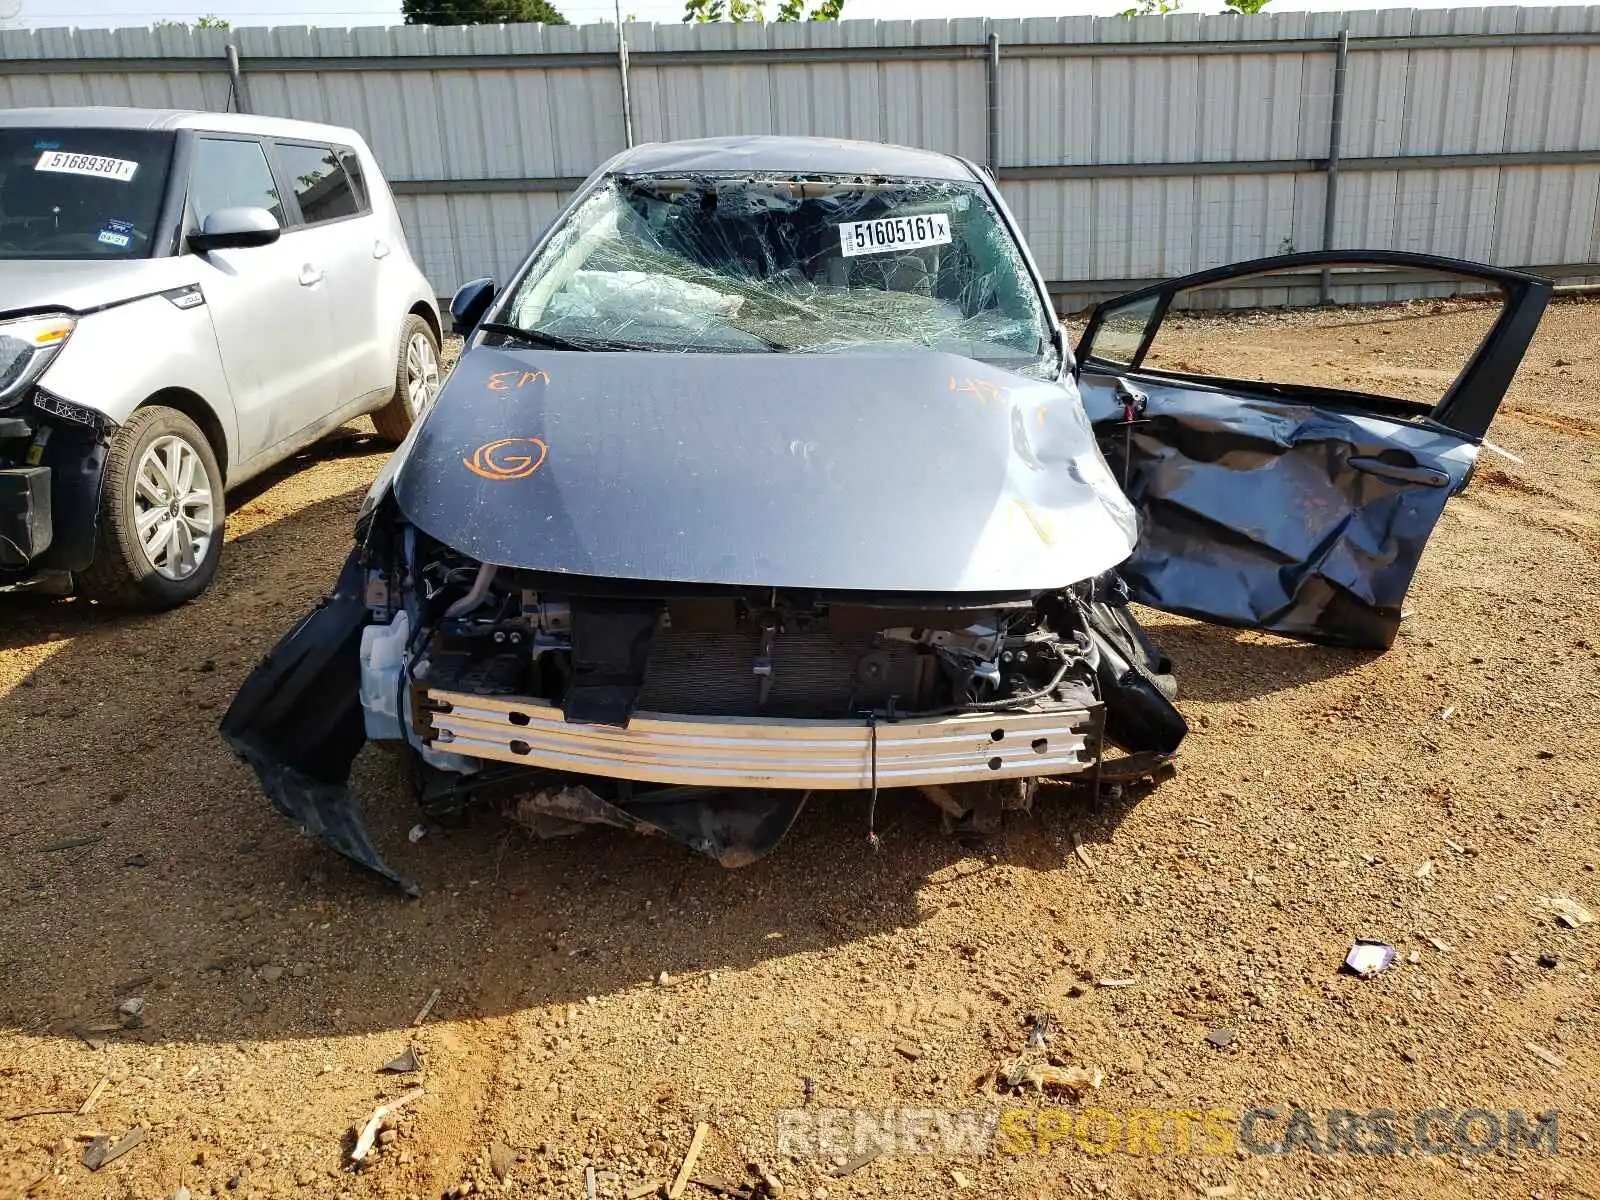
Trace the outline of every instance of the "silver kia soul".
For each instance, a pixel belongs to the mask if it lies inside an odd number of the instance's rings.
[[[178,605],[201,593],[216,573],[223,537],[226,489],[257,475],[356,415],[370,412],[379,435],[398,442],[438,392],[440,320],[432,290],[411,258],[394,202],[366,143],[350,129],[254,116],[114,108],[43,108],[0,111],[0,590],[73,588],[96,598],[152,609]]]

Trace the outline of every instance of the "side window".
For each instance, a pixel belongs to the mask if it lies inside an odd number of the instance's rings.
[[[296,196],[304,223],[308,225],[359,215],[364,207],[346,166],[347,161],[331,146],[279,142],[277,148],[282,164]]]
[[[1318,270],[1225,281],[1233,286],[1203,286],[1173,290],[1166,313],[1147,348],[1139,369],[1187,376],[1323,388],[1393,398],[1430,407],[1439,403],[1493,327],[1505,304],[1501,294],[1483,294],[1486,286],[1459,279],[1395,284],[1395,268],[1334,265],[1327,268],[1332,307],[1311,307],[1318,298]]]
[[[258,141],[202,137],[198,141],[189,184],[189,206],[196,226],[203,225],[205,218],[216,210],[233,207],[258,207],[268,210],[282,227],[285,223],[281,201],[262,146]]]

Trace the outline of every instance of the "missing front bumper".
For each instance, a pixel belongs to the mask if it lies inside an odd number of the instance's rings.
[[[558,771],[661,784],[766,789],[841,790],[974,783],[1001,779],[1067,775],[1091,769],[1098,755],[1099,706],[1030,712],[978,713],[891,721],[710,717],[636,713],[626,727],[566,723],[562,711],[538,700],[423,689],[419,707],[426,721],[420,734],[431,746],[457,754]]]

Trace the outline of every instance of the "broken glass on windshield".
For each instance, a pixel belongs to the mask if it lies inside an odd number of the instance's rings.
[[[569,215],[521,281],[509,310],[510,324],[583,345],[681,351],[841,351],[861,347],[928,347],[1040,373],[1054,367],[1049,318],[1015,242],[980,187],[950,180],[737,176],[619,176],[608,181]]]

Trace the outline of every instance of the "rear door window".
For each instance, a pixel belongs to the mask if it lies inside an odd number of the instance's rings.
[[[321,144],[278,142],[277,149],[284,173],[293,189],[304,224],[311,225],[357,216],[366,211],[366,205],[348,165],[353,157],[330,145]]]
[[[340,147],[337,152],[340,161],[351,180],[361,211],[366,212],[371,210],[370,194],[364,177],[359,158],[355,151],[348,148]]]
[[[282,203],[261,143],[252,139],[235,139],[203,136],[197,140],[195,159],[190,178],[189,205],[194,225],[200,228],[211,213],[231,207],[253,207],[267,209],[282,227],[286,224]]]

